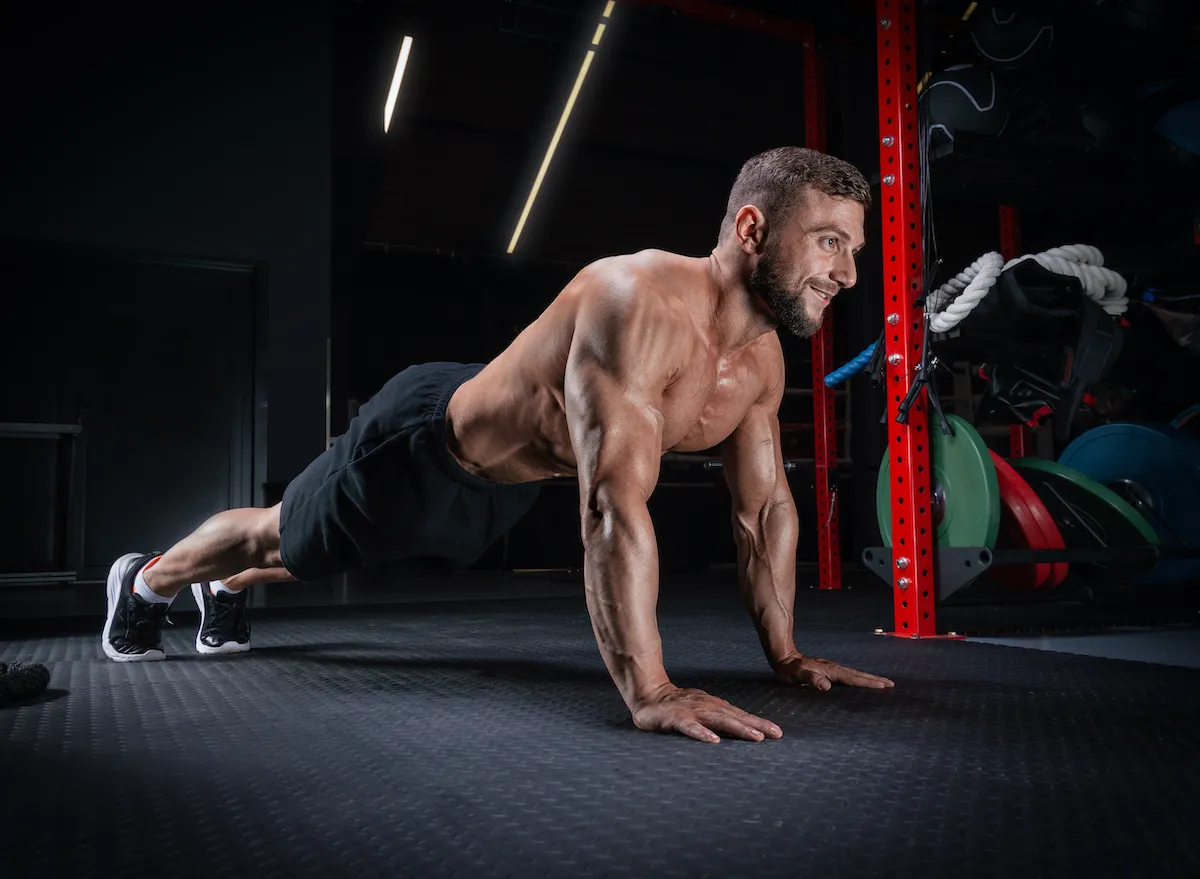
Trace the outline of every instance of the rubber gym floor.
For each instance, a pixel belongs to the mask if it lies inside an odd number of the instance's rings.
[[[873,634],[892,619],[889,592],[869,580],[836,594],[800,587],[796,635],[801,649],[894,678],[891,692],[801,690],[773,683],[730,573],[680,576],[663,582],[660,623],[669,671],[677,684],[701,687],[782,726],[782,741],[710,745],[635,730],[599,658],[578,582],[543,582],[531,587],[504,575],[406,589],[402,604],[352,608],[258,611],[252,653],[211,659],[194,653],[195,615],[179,614],[167,636],[168,662],[117,665],[101,657],[98,619],[65,630],[6,624],[0,659],[44,661],[52,671],[50,689],[39,699],[0,710],[0,757],[5,795],[0,820],[4,877],[113,875],[513,877],[1022,876],[1200,876],[1200,642],[1193,627],[1176,627],[1150,660],[1104,658],[1093,636],[1079,652],[1043,637],[1032,650],[999,643],[897,640]]]

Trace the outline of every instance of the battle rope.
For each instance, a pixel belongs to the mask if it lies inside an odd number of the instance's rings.
[[[1128,308],[1127,283],[1121,275],[1103,266],[1103,253],[1091,245],[1074,244],[1053,248],[1037,254],[1025,254],[1006,263],[998,252],[987,252],[957,275],[930,293],[926,303],[929,326],[934,332],[945,333],[957,326],[989,293],[1001,272],[1030,258],[1049,271],[1058,274],[1078,278],[1086,295],[1114,316],[1123,314]],[[873,344],[846,364],[825,377],[825,384],[831,387],[845,381],[868,365],[878,343]]]

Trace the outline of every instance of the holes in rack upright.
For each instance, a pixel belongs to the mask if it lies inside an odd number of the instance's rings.
[[[902,600],[902,607],[907,609],[908,605],[908,604],[907,600]]]
[[[897,280],[898,276],[894,274],[891,276],[891,280],[894,284]]]
[[[892,299],[893,303],[898,301],[898,299],[897,295],[893,294]],[[895,280],[895,278],[893,275],[893,280]]]
[[[891,241],[889,242],[895,242],[896,238],[894,235],[892,235],[889,240]]]
[[[928,590],[922,590],[922,598],[928,598],[929,595]]]

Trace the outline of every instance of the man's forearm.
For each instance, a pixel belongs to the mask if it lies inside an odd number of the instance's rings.
[[[795,651],[793,631],[794,616],[796,549],[799,532],[799,519],[791,499],[781,499],[771,503],[752,516],[735,516],[734,534],[738,555],[741,590],[744,602],[753,620],[769,662],[773,665]]]
[[[628,707],[632,710],[647,696],[669,682],[664,666],[656,613],[658,593],[658,553],[652,522],[646,505],[634,503],[615,508],[584,511],[585,587],[587,604],[598,645],[607,668]]]

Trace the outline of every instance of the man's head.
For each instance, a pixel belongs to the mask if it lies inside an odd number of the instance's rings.
[[[854,257],[863,244],[865,211],[870,207],[870,189],[862,174],[854,166],[826,154],[804,148],[786,147],[765,152],[745,162],[732,188],[720,235],[722,247],[731,247],[746,255],[746,286],[778,323],[800,337],[810,337],[820,328],[825,307],[839,290],[853,286],[857,278]]]

